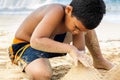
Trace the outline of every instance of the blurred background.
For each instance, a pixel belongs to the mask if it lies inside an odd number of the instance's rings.
[[[0,0],[0,14],[25,14],[35,9],[43,4],[50,3],[57,3],[68,4],[72,1],[70,0]],[[120,0],[104,0],[106,4],[107,10],[109,12],[113,13],[116,12],[114,13],[118,12],[119,14],[120,10]]]
[[[68,4],[72,1],[70,0],[0,0],[0,14],[4,15],[5,14],[28,14],[35,9],[44,4],[51,3],[57,3]],[[120,20],[120,0],[104,0],[106,4],[107,13],[106,13],[108,16],[107,15],[105,19],[107,19],[110,21],[119,22]],[[109,19],[107,18],[111,17],[111,19]]]

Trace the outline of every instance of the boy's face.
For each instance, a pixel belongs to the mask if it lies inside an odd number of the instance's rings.
[[[65,10],[66,15],[65,18],[65,23],[67,30],[73,34],[73,35],[78,34],[79,34],[80,31],[85,31],[89,30],[85,28],[85,27],[80,20],[79,20],[74,16],[72,16],[72,7],[71,6],[67,6]]]

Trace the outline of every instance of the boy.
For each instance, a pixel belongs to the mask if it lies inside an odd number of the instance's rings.
[[[13,63],[18,64],[18,65],[23,67],[23,69],[27,74],[31,76],[33,80],[50,80],[52,75],[52,72],[50,64],[48,60],[48,58],[66,55],[67,52],[73,59],[75,63],[79,61],[82,62],[81,57],[85,58],[84,54],[81,53],[84,52],[85,48],[85,42],[92,55],[95,69],[96,68],[109,69],[111,69],[113,65],[103,58],[101,53],[96,35],[94,30],[93,29],[97,27],[101,21],[105,12],[105,5],[103,1],[101,0],[74,0],[67,6],[59,4],[51,4],[45,5],[37,9],[28,16],[23,22],[18,29],[15,35],[12,46],[10,48],[10,56]],[[72,41],[73,45],[68,44]],[[83,33],[86,32],[86,34]]]

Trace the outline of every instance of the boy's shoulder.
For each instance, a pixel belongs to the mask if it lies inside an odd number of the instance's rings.
[[[44,4],[41,6],[39,7],[44,9],[45,8],[59,8],[57,7],[61,8],[60,7],[65,9],[66,5],[65,5],[58,3],[52,3],[48,4]]]
[[[29,16],[33,16],[38,18],[37,19],[41,19],[43,16],[47,15],[52,12],[52,15],[59,14],[57,15],[61,14],[59,13],[64,14],[65,10],[65,8],[66,6],[62,4],[56,3],[50,3],[48,4],[44,4],[40,6],[40,7],[33,11],[31,15]],[[40,17],[38,17],[38,16],[39,16]]]
[[[66,5],[58,3],[50,3],[48,4],[43,4],[43,6],[60,6],[65,7]]]
[[[52,3],[48,4],[45,4],[41,6],[33,12],[36,13],[38,15],[38,13],[41,13],[39,15],[42,15],[43,16],[48,14],[52,12],[52,13],[57,14],[61,14],[59,13],[64,14],[65,10],[65,8],[66,6],[62,4],[56,3]]]

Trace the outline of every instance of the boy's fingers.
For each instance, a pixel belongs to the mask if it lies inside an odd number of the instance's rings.
[[[80,56],[79,61],[86,67],[90,67],[90,65],[87,59],[88,57],[87,56],[83,54],[83,55]]]
[[[75,58],[74,61],[75,66],[78,66],[78,60],[83,66],[87,67],[90,67],[89,62],[88,64],[87,60],[83,57],[79,58]]]
[[[79,59],[79,60],[82,64],[83,65],[86,67],[90,67],[90,66],[87,61]]]
[[[78,58],[75,58],[74,61],[75,66],[78,66]]]

